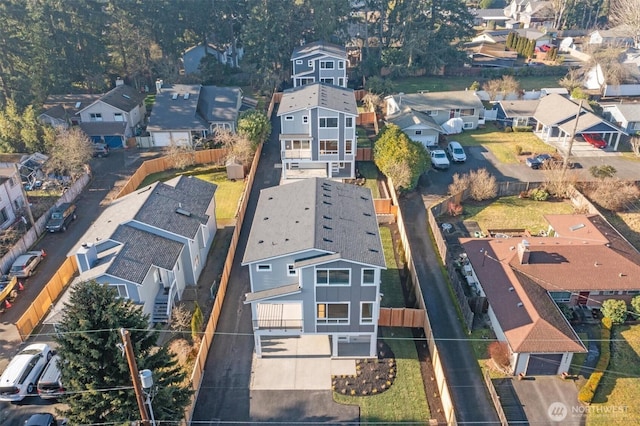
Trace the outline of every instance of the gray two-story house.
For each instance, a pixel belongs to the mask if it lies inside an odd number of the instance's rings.
[[[347,76],[346,72],[347,64],[347,58],[346,49],[341,46],[321,41],[318,41],[303,45],[295,49],[291,55],[292,69],[292,80],[294,88],[309,84],[321,82],[347,88]]]
[[[353,90],[322,83],[315,83],[284,91],[277,115],[281,118],[281,131],[280,135],[282,168],[281,182],[311,177],[325,177],[335,179],[355,179],[355,163],[357,143],[356,128],[357,106]]]
[[[314,178],[262,190],[258,202],[242,264],[250,269],[251,292],[246,294],[245,303],[251,305],[256,354],[262,356],[262,338],[269,336],[327,335],[330,342],[333,356],[375,356],[381,295],[380,290],[381,272],[386,266],[372,196],[369,189],[324,179]]]
[[[195,285],[205,265],[207,255],[216,233],[215,200],[214,196],[217,186],[197,178],[180,176],[165,182],[157,182],[112,202],[67,255],[76,257],[79,273],[78,281],[94,280],[116,288],[120,297],[127,298],[142,306],[142,312],[151,315],[152,322],[167,322],[174,303],[180,300],[186,287]]]

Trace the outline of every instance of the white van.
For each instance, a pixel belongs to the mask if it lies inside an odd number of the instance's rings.
[[[53,355],[48,344],[31,344],[18,353],[11,361],[0,377],[0,401],[7,401],[14,402],[23,400],[28,395],[33,393],[40,374]]]

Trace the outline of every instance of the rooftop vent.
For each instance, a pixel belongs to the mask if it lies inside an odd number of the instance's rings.
[[[585,224],[581,223],[570,227],[569,229],[572,231],[575,231],[581,229],[585,227]]]
[[[191,217],[192,213],[191,212],[181,208],[179,208],[175,210],[176,213],[187,217]]]
[[[122,94],[123,97],[127,99],[131,99],[129,95],[125,94]]]
[[[189,99],[189,95],[190,95],[189,93],[185,93],[183,96],[184,101],[185,100]]]
[[[514,287],[509,287],[508,291],[509,290],[511,292],[515,291],[514,290]]]
[[[324,237],[323,236],[323,241],[328,242],[332,242],[334,241],[328,238]]]
[[[81,104],[81,102],[76,102],[75,105],[76,110],[78,108],[80,108]]]
[[[519,307],[523,307],[523,303],[522,302],[518,302],[517,305]]]
[[[174,100],[177,100],[178,96],[177,92],[176,94],[175,92],[172,96],[173,101]]]

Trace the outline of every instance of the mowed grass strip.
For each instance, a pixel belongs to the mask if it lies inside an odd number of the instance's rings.
[[[148,175],[144,180],[139,187],[143,187],[151,184],[157,181],[166,181],[180,175],[192,176],[216,184],[218,187],[215,193],[216,207],[216,219],[225,221],[235,218],[236,212],[245,184],[244,180],[230,181],[227,177],[226,168],[218,166],[200,166],[196,167],[191,167],[184,170],[168,170],[161,172]]]
[[[640,324],[630,325],[614,326],[612,337],[611,350],[612,357],[609,366],[602,379],[587,413],[586,425],[604,425],[608,426],[638,424],[640,417],[640,406],[637,402],[640,391]]]
[[[505,163],[518,163],[519,159],[516,148],[518,146],[525,152],[532,154],[548,153],[552,154],[556,152],[555,148],[543,142],[531,132],[507,132],[500,130],[493,124],[487,124],[484,128],[471,131],[467,131],[450,137],[465,146],[481,146],[492,152],[498,161]]]
[[[536,201],[526,198],[520,198],[516,196],[498,198],[492,201],[479,203],[469,201],[463,202],[463,212],[462,219],[456,220],[470,220],[478,222],[481,229],[488,235],[488,229],[527,229],[532,235],[536,235],[539,231],[546,231],[549,225],[543,216],[549,214],[574,214],[574,209],[569,201]]]
[[[400,328],[381,328],[381,334],[395,355],[397,367],[397,376],[391,387],[381,394],[357,397],[344,395],[334,392],[334,400],[339,403],[360,406],[360,421],[362,425],[375,424],[390,424],[394,422],[417,424],[428,424],[430,413],[422,380],[421,372],[412,333],[408,329]]]
[[[380,198],[380,193],[378,183],[378,178],[379,174],[378,169],[374,162],[370,161],[359,161],[356,166],[362,176],[366,179],[365,186],[371,190],[373,199]]]

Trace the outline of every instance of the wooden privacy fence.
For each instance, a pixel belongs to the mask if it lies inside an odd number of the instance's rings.
[[[164,171],[173,168],[173,160],[166,156],[163,157],[144,161],[119,192],[115,199],[117,199],[136,191],[140,185],[148,175]],[[221,164],[226,158],[228,151],[227,149],[211,149],[182,154],[185,156],[193,156],[194,164]]]
[[[421,309],[401,308],[380,308],[380,313],[378,323],[379,326],[399,327],[408,327],[412,328],[414,327],[423,328],[425,324],[425,311]]]
[[[19,318],[15,324],[22,341],[26,339],[47,314],[53,304],[70,283],[78,270],[75,256],[67,258],[64,262],[34,300],[24,314]]]
[[[356,125],[371,124],[375,123],[377,120],[377,116],[375,112],[361,112],[356,119]]]
[[[240,203],[236,223],[224,265],[217,293],[214,302],[211,314],[205,328],[191,378],[191,382],[194,393],[192,397],[191,402],[185,411],[185,418],[188,425],[192,417],[195,404],[197,400],[208,354],[215,332],[222,308],[223,303],[228,285],[231,271],[249,198],[254,181],[257,168],[261,154],[262,148],[262,143],[256,151]]]
[[[356,153],[356,161],[373,161],[373,150],[370,148],[357,148]]]
[[[376,214],[391,214],[396,215],[398,210],[397,206],[393,204],[393,200],[389,198],[390,199],[373,199]]]

